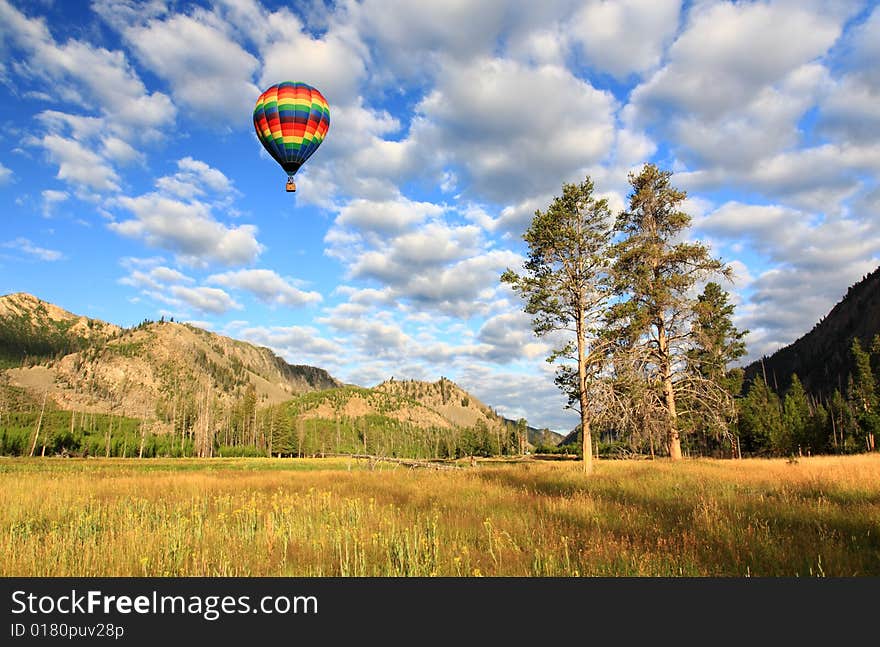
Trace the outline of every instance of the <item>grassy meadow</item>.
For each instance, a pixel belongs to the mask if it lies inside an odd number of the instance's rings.
[[[470,469],[436,471],[345,459],[124,459],[0,458],[0,576],[753,576],[880,576],[880,454],[843,457],[811,457],[792,462],[782,459],[651,461],[600,461],[588,478],[576,462],[481,463]]]

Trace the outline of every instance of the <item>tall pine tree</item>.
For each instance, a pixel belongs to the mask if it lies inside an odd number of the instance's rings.
[[[526,300],[525,311],[533,316],[533,329],[538,336],[561,331],[570,335],[570,340],[551,354],[547,361],[560,362],[557,383],[569,396],[569,405],[579,410],[584,470],[592,471],[591,408],[589,390],[598,373],[602,358],[600,325],[609,297],[607,281],[608,263],[608,247],[611,236],[611,216],[606,199],[597,199],[593,194],[593,181],[588,177],[580,184],[564,183],[561,196],[554,198],[546,211],[538,210],[523,237],[528,246],[528,255],[522,275],[509,269],[500,277]]]
[[[630,174],[629,208],[618,216],[615,231],[621,238],[614,247],[613,277],[618,301],[612,311],[612,323],[626,339],[637,340],[649,370],[661,393],[663,416],[662,425],[670,458],[677,460],[682,458],[677,402],[677,374],[686,369],[685,354],[692,336],[691,323],[695,305],[692,290],[699,283],[720,273],[729,276],[730,272],[721,261],[712,257],[707,247],[699,242],[682,242],[681,238],[691,224],[691,217],[680,209],[687,193],[671,185],[671,172],[661,170],[652,164],[646,164],[639,174]]]

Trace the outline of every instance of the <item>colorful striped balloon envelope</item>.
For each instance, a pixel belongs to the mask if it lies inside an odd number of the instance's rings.
[[[269,87],[258,97],[253,114],[253,121],[258,138],[267,151],[288,174],[287,191],[295,191],[293,176],[322,143],[328,131],[330,121],[329,104],[319,90],[303,82],[286,81]]]

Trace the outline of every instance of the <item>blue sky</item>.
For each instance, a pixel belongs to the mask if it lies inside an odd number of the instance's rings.
[[[856,282],[880,263],[880,8],[867,2],[680,2],[671,0],[413,1],[274,2],[223,0],[213,3],[112,0],[69,2],[0,0],[0,197],[4,206],[0,236],[0,293],[28,292],[73,311],[127,326],[165,315],[271,348],[290,362],[319,365],[343,380],[369,387],[388,378],[453,379],[503,415],[565,432],[577,422],[552,382],[548,341],[534,337],[519,299],[497,280],[506,267],[519,268],[524,252],[521,236],[536,209],[544,209],[565,183],[590,178],[616,211],[625,205],[628,174],[650,160],[674,172],[673,183],[688,191],[687,211],[694,217],[693,234],[736,270],[736,282],[724,286],[738,303],[737,324],[748,329],[749,360],[770,352],[806,333]],[[284,172],[261,150],[250,120],[260,91],[282,80],[302,80],[320,89],[332,107],[327,140],[297,175],[297,193],[284,192]]]

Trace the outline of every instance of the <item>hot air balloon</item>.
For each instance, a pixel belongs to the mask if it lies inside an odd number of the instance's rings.
[[[329,128],[329,104],[319,90],[303,82],[287,81],[270,86],[257,99],[253,114],[253,121],[258,138],[266,150],[281,166],[288,175],[286,190],[293,193],[296,189],[293,177],[303,164],[317,149],[323,141]]]

